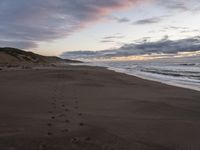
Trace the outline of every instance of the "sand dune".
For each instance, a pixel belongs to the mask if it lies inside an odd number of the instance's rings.
[[[7,65],[5,64],[14,65],[32,64],[42,64],[59,63],[81,63],[78,61],[70,60],[66,59],[62,59],[58,57],[52,56],[44,56],[36,54],[32,52],[27,52],[19,49],[13,48],[0,48],[0,65]]]

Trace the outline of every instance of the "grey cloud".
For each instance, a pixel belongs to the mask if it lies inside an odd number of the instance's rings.
[[[111,40],[102,40],[99,42],[104,43],[111,43],[115,41]]]
[[[133,24],[137,25],[141,25],[152,24],[158,23],[162,21],[162,17],[151,17],[153,18],[148,18],[135,21]]]
[[[137,44],[149,42],[151,39],[151,37],[143,37],[143,38],[131,41],[134,43]]]
[[[168,0],[166,3],[166,0],[157,0],[157,2],[160,6],[164,7],[173,11],[177,11],[186,12],[186,11],[195,12],[199,11],[200,5],[199,0]]]
[[[190,28],[188,27],[173,26],[168,26],[170,27],[166,27],[163,29],[170,30],[168,29],[177,30],[188,30]]]
[[[123,17],[119,18],[121,17],[112,16],[108,18],[112,19],[110,20],[114,20],[118,22],[119,23],[125,23],[130,22],[130,19],[126,18],[127,17]]]
[[[125,37],[119,34],[113,34],[115,35],[107,36],[103,37],[101,41],[99,42],[104,43],[112,43],[116,41],[114,40],[118,40],[123,38]]]
[[[169,27],[165,27],[161,30],[159,31],[164,32],[168,32],[170,30],[175,30],[180,32],[181,33],[199,33],[200,31],[199,29],[194,29],[187,27],[173,26],[167,26]]]
[[[199,35],[200,31],[200,30],[196,29],[192,30],[183,30],[179,32],[184,33],[198,33]]]
[[[125,56],[140,55],[147,54],[158,53],[171,54],[175,54],[179,52],[193,51],[197,51],[200,50],[200,37],[196,36],[196,37],[189,38],[177,40],[169,40],[167,35],[164,38],[158,41],[154,42],[149,42],[137,43],[125,44],[121,47],[117,49],[104,50],[100,51],[92,52],[87,51],[85,54],[84,51],[70,52],[66,52],[61,55],[62,57],[78,59],[85,58],[89,59],[94,58],[107,58]],[[90,53],[89,54],[89,55],[86,54]]]
[[[164,36],[164,38],[158,41],[154,42],[146,42],[138,44],[127,44],[123,46],[118,50],[122,50],[130,52],[128,53],[137,54],[143,54],[160,53],[165,53],[169,54],[170,53],[174,53],[188,51],[195,51],[200,50],[200,37],[196,37],[183,39],[177,40],[170,40],[169,41],[168,36]]]
[[[118,22],[122,23],[129,22],[131,21],[127,18],[118,18]]]
[[[22,49],[29,49],[31,47],[32,48],[36,48],[37,46],[38,45],[33,42],[29,41],[0,41],[0,47],[16,47]]]
[[[167,2],[164,0],[158,0],[157,2],[160,6],[164,7],[163,6],[168,9],[182,11],[188,11],[189,9],[186,4],[185,1],[172,0],[168,0]]]
[[[170,3],[166,4],[167,7],[171,9],[178,10],[180,10],[187,11],[188,9],[183,3],[179,2],[172,2],[174,3]]]
[[[121,39],[125,37],[121,35],[113,35],[111,36],[107,36],[102,39]]]
[[[31,41],[37,44],[38,42],[49,41],[65,37],[71,34],[76,31],[85,27],[90,23],[98,20],[102,18],[111,12],[132,6],[140,0],[108,0],[110,1],[104,0],[57,0],[59,1],[51,0],[0,0],[0,21],[1,19],[0,28],[0,40],[17,41]],[[125,21],[124,19],[120,21]]]

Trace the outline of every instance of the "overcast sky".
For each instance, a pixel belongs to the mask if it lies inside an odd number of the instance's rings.
[[[0,0],[0,47],[14,47],[29,50],[46,55],[67,55],[69,51],[77,51],[69,54],[81,54],[86,51],[84,54],[92,53],[90,51],[98,51],[102,50],[102,52],[94,52],[95,55],[118,56],[140,55],[155,53],[175,53],[188,51],[193,52],[200,50],[200,20],[200,4],[199,0]]]

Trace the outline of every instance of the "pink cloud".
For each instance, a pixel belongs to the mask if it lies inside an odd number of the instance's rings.
[[[70,34],[86,27],[92,24],[102,20],[105,16],[109,15],[114,12],[119,11],[125,10],[133,7],[140,3],[144,3],[150,0],[86,0],[61,0],[57,1],[53,0],[28,0],[30,1],[18,0],[17,2],[12,0],[0,0],[0,16],[1,24],[0,33],[1,31],[0,40],[5,39],[8,41],[24,41],[31,42],[35,43],[43,41],[48,41],[66,37]]]

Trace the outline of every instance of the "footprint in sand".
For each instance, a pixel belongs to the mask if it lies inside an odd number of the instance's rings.
[[[50,136],[54,134],[52,132],[48,132],[47,135]]]
[[[80,121],[79,126],[84,126],[85,124],[81,122]]]
[[[61,131],[65,133],[69,132],[69,130],[68,129],[64,129],[64,130]]]
[[[69,120],[65,120],[66,123],[70,123],[70,121]]]
[[[70,110],[68,109],[63,110],[66,112],[67,112]]]
[[[39,150],[46,150],[47,148],[47,144],[42,144],[39,146]]]
[[[47,123],[47,126],[51,127],[53,125],[51,123]]]
[[[82,113],[78,113],[78,116],[82,116],[83,114]]]
[[[83,140],[87,141],[91,141],[91,138],[89,137],[87,137]]]
[[[70,143],[77,144],[80,142],[80,141],[81,140],[75,137],[70,140],[72,142]]]
[[[52,116],[51,119],[55,119],[55,116]]]

